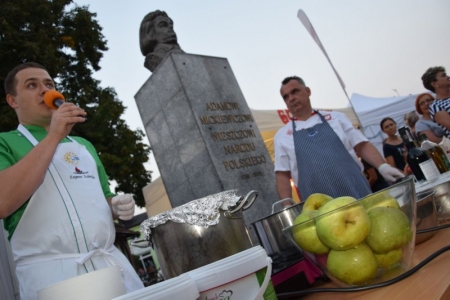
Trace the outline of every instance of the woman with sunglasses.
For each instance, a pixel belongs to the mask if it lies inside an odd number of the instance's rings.
[[[445,132],[443,128],[432,120],[429,110],[429,106],[432,104],[435,99],[431,94],[425,93],[421,93],[423,94],[418,95],[415,102],[416,111],[422,116],[417,122],[415,126],[415,130],[418,135],[422,133],[426,135],[429,140],[435,143],[440,143]]]

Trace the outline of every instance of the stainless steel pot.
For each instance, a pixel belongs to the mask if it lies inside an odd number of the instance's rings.
[[[236,197],[240,199],[231,207],[222,206],[215,212],[208,214],[207,209],[214,210],[213,207],[200,208],[198,203],[208,203],[208,199],[217,204],[216,200],[227,202],[227,197],[234,197],[236,190],[220,193],[190,202],[182,206],[144,221],[141,225],[141,230],[150,232],[147,240],[154,249],[165,279],[172,278],[184,273],[214,262],[250,248],[253,246],[243,218],[242,212],[250,207],[258,195],[258,191],[251,191],[244,197]],[[202,220],[204,211],[208,216],[207,220]],[[198,214],[191,211],[198,209],[202,211]],[[163,224],[158,220],[158,216],[164,220]],[[205,222],[206,226],[198,225]],[[133,245],[139,246],[138,242]]]
[[[434,200],[436,207],[438,222],[441,222],[446,221],[450,219],[450,181],[448,181],[443,183],[426,190],[434,190],[435,192],[434,196]]]
[[[416,222],[416,230],[428,229],[437,226],[438,222],[436,207],[434,199],[435,190],[427,190],[416,194],[417,203]],[[422,233],[416,234],[415,245],[419,244],[431,238],[437,231],[430,231],[432,232]]]
[[[304,203],[295,204],[294,200],[287,198],[274,203],[272,207],[272,214],[264,218],[253,223],[252,224],[256,232],[261,245],[265,249],[269,256],[273,256],[291,251],[297,247],[282,233],[282,229],[289,227],[293,225],[296,217],[301,213]],[[290,203],[291,206],[279,209],[280,203]]]

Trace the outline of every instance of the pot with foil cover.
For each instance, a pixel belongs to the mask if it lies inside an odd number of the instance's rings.
[[[192,201],[148,219],[141,224],[141,230],[145,236],[145,244],[150,246],[155,250],[163,275],[166,280],[222,259],[248,249],[253,246],[243,218],[242,212],[250,207],[258,195],[258,191],[252,190],[243,197],[236,195],[237,190],[229,190]],[[140,242],[134,242],[135,247]],[[140,246],[143,246],[141,241]]]

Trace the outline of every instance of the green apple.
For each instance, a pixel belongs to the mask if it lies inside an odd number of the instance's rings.
[[[378,266],[377,260],[372,250],[364,242],[353,248],[344,251],[332,250],[328,253],[327,265],[327,269],[330,274],[349,285],[356,285],[367,284],[377,274]]]
[[[326,203],[333,199],[331,196],[325,194],[319,193],[314,193],[309,196],[306,200],[303,206],[302,210],[303,212],[310,211],[318,210]]]
[[[327,246],[335,250],[346,250],[355,247],[365,240],[370,230],[370,220],[363,206],[353,197],[339,197],[328,202],[319,209],[319,215],[316,219],[316,225],[317,233],[321,241]]]
[[[371,209],[375,207],[388,207],[400,209],[400,207],[396,199],[387,192],[389,191],[385,191],[377,193],[368,196],[363,199],[360,200],[367,212]]]
[[[302,250],[316,254],[324,254],[328,252],[329,248],[323,244],[317,235],[316,227],[314,218],[320,213],[316,210],[314,211],[309,211],[303,212],[296,218],[294,222],[293,233],[293,237],[295,241]]]
[[[374,207],[368,213],[370,221],[370,231],[365,242],[377,253],[386,253],[390,251],[401,247],[411,241],[413,234],[410,221],[406,215],[401,210],[388,207]]]
[[[392,267],[396,265],[400,262],[402,258],[403,252],[402,248],[398,248],[390,251],[389,252],[380,254],[374,253],[378,263],[378,267],[387,269]]]

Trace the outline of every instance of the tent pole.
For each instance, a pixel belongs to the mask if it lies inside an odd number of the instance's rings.
[[[364,135],[364,130],[358,116],[355,111],[346,91],[344,82],[343,81],[332,63],[327,53],[316,32],[312,24],[306,14],[302,9],[299,9],[297,15],[297,16],[318,46],[320,48],[327,59],[335,74],[348,100],[357,119],[360,126],[360,128],[359,128],[363,133]]]

